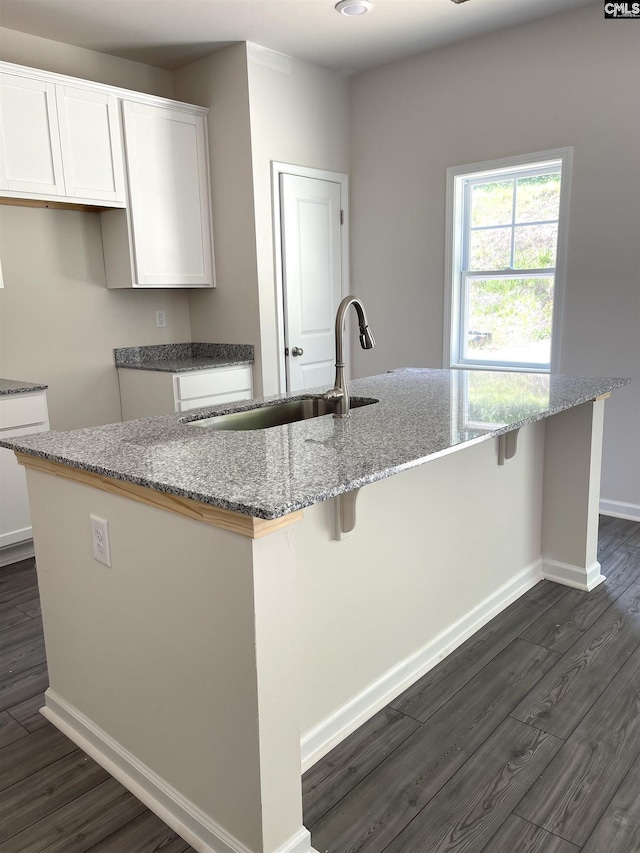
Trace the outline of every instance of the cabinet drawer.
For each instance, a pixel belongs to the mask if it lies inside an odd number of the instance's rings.
[[[47,422],[47,417],[45,399],[43,395],[30,396],[16,395],[16,397],[8,396],[0,400],[0,430],[43,423]]]
[[[182,412],[197,408],[219,404],[250,399],[251,394],[250,390],[242,391],[233,391],[208,397],[196,398],[190,400],[178,402],[178,411]]]
[[[233,392],[247,392],[246,396],[250,396],[252,387],[252,372],[251,365],[231,368],[219,368],[209,371],[201,371],[185,374],[181,374],[176,377],[176,388],[178,400],[188,400],[198,397],[208,397]],[[209,402],[206,401],[197,405],[205,405]],[[221,403],[227,400],[220,400]]]

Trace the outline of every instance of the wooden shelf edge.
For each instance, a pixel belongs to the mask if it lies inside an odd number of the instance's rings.
[[[108,207],[104,205],[93,205],[85,203],[79,203],[71,200],[67,201],[60,201],[31,198],[0,196],[0,204],[4,205],[35,208],[46,208],[64,210],[72,210],[90,212],[99,212],[114,209],[124,209],[123,205],[116,207]]]
[[[276,519],[268,520],[250,516],[198,502],[191,499],[160,492],[146,487],[47,460],[16,451],[18,462],[28,468],[64,478],[160,509],[182,515],[197,521],[254,539],[262,537],[299,521],[303,516],[303,511],[299,510]]]

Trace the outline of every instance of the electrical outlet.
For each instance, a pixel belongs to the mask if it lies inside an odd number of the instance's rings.
[[[90,515],[93,553],[94,558],[108,567],[111,567],[110,541],[109,537],[108,522],[94,515]]]
[[[156,310],[156,320],[157,328],[166,328],[167,323],[166,322],[166,310]]]

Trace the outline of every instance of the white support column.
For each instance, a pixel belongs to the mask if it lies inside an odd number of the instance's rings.
[[[296,571],[295,554],[295,525],[253,541],[253,577],[258,708],[262,843],[264,853],[307,853],[311,852],[309,832],[303,827],[301,784],[301,763],[299,697],[295,676],[297,647],[299,642],[297,618],[298,606],[295,594]]]
[[[597,557],[599,500],[604,406],[604,400],[600,399],[576,407],[546,419],[542,531],[543,576],[547,579],[588,591],[600,584],[604,579]]]

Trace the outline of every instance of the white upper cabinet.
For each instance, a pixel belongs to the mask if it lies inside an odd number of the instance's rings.
[[[55,84],[46,81],[8,74],[0,74],[0,188],[5,195],[16,197],[57,197],[65,195],[63,168],[56,107]]]
[[[173,286],[204,287],[213,285],[213,252],[211,228],[206,115],[200,112],[126,101],[122,102],[128,183],[130,228],[133,271],[132,286]],[[122,285],[108,280],[108,287]]]
[[[61,204],[100,209],[107,286],[111,288],[190,287],[215,287],[206,108],[16,65],[0,61],[0,199],[12,204]]]
[[[29,76],[25,74],[2,73],[0,79],[0,190],[5,197],[104,206],[125,206],[125,191],[121,136],[117,97],[92,88],[55,82],[57,75]]]
[[[57,106],[65,185],[65,196],[93,200],[97,203],[125,204],[125,187],[120,124],[117,98],[106,93],[68,86],[60,85],[56,87]]]

